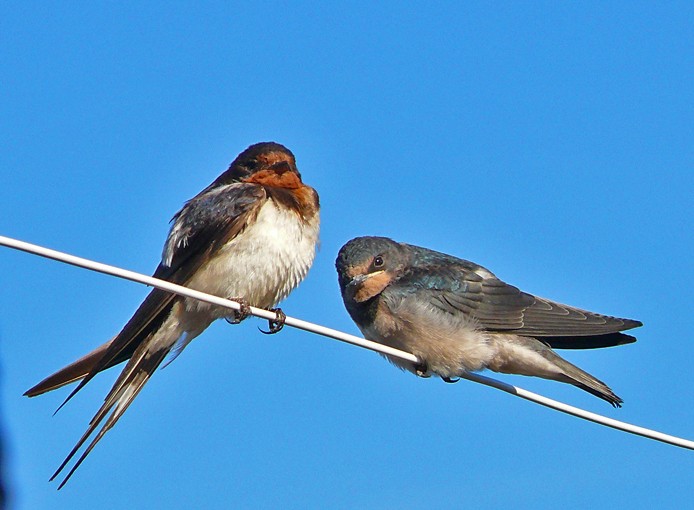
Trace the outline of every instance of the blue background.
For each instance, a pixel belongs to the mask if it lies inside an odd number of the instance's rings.
[[[257,2],[250,6],[226,2],[66,3],[22,2],[0,7],[0,172],[0,233],[146,273],[156,268],[171,216],[252,142],[275,139],[293,149],[305,180],[319,191],[322,204],[322,244],[308,279],[282,305],[288,314],[356,334],[340,300],[333,264],[339,246],[356,235],[385,235],[473,260],[526,291],[591,310],[643,320],[637,344],[599,351],[563,352],[568,359],[606,381],[626,402],[621,411],[568,385],[506,375],[501,379],[608,416],[690,438],[694,437],[692,395],[692,200],[694,196],[694,10],[690,2],[514,2],[424,3],[406,8],[398,3],[351,3],[347,6]],[[145,287],[2,248],[0,252],[2,388],[7,473],[14,508],[405,508],[478,506],[485,508],[682,508],[691,505],[694,453],[578,420],[473,383],[446,384],[402,373],[371,352],[289,328],[275,336],[260,335],[256,318],[236,327],[217,322],[168,367],[161,370],[61,492],[46,481],[83,431],[118,373],[115,369],[101,375],[53,418],[66,389],[33,400],[22,397],[24,389],[116,334],[147,293]]]

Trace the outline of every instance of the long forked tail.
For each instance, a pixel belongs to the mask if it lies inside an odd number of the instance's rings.
[[[89,374],[101,359],[116,337],[110,338],[110,340],[84,356],[47,377],[24,393],[25,396],[34,397],[61,387],[72,382],[82,379]],[[121,356],[104,368],[108,368],[123,361],[128,358]]]
[[[52,481],[59,475],[89,438],[112,409],[113,411],[92,441],[81,455],[60,484],[58,489],[62,488],[108,430],[112,428],[144,386],[154,372],[164,359],[172,347],[167,346],[152,350],[147,346],[148,342],[143,342],[134,353],[106,397],[104,403],[92,419],[86,431],[50,479]]]

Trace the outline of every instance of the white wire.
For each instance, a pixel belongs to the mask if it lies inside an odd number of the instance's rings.
[[[128,270],[100,263],[4,236],[0,236],[0,245],[12,248],[91,270],[126,279],[195,299],[236,310],[240,308],[239,303],[218,297]],[[684,448],[694,450],[694,441],[681,438],[606,417],[565,404],[500,381],[476,374],[468,373],[463,378],[479,383],[490,386],[561,412],[619,430]],[[348,343],[415,363],[419,362],[418,358],[412,354],[330,328],[287,316],[284,323],[290,326]],[[277,314],[267,310],[250,307],[250,313],[255,316],[270,320],[277,320]]]

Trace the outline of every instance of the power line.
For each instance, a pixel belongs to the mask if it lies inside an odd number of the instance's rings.
[[[169,282],[124,269],[75,256],[11,238],[0,236],[0,245],[30,253],[94,271],[133,281],[219,306],[239,310],[241,306],[237,302],[211,295]],[[463,378],[498,389],[555,410],[622,431],[687,449],[694,450],[694,441],[681,438],[610,418],[575,407],[491,378],[468,372]],[[333,329],[302,320],[287,316],[284,321],[286,325],[358,346],[414,363],[419,363],[418,358],[412,354]],[[277,313],[250,306],[250,314],[268,320],[278,320]]]

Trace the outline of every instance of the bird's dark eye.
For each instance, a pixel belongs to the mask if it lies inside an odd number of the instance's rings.
[[[373,265],[374,268],[379,268],[383,266],[384,265],[384,261],[382,257],[380,256],[378,256],[374,258]]]

